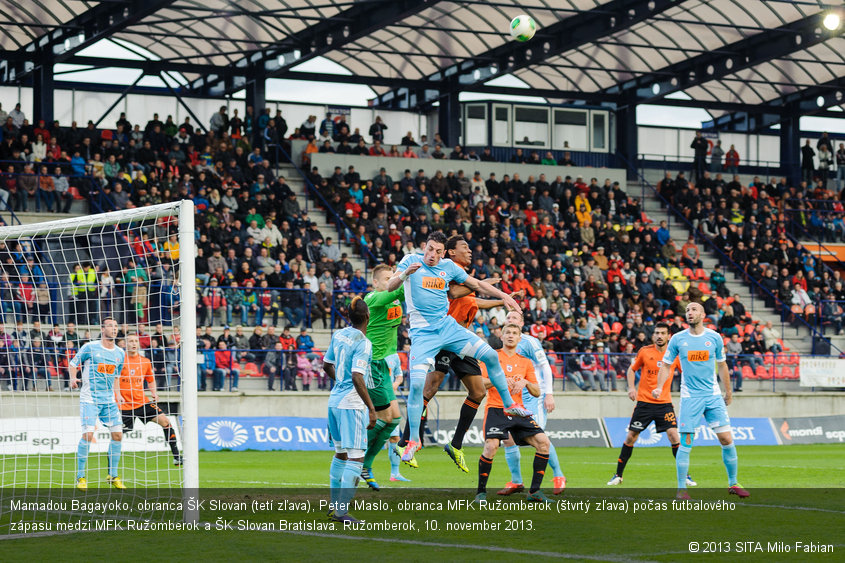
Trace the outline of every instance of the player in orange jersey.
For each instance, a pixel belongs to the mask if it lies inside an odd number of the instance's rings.
[[[174,458],[174,465],[182,465],[182,460],[178,450],[175,432],[168,418],[157,405],[158,398],[155,380],[150,360],[140,354],[140,344],[138,335],[127,335],[126,342],[126,356],[120,376],[119,394],[122,401],[118,401],[122,416],[124,431],[133,430],[136,417],[144,423],[154,421],[162,427],[165,439],[169,445]],[[145,381],[152,397],[152,403],[145,394],[144,385]]]
[[[639,435],[654,420],[656,433],[666,432],[671,445],[673,456],[677,456],[680,440],[675,413],[671,398],[671,376],[665,383],[657,399],[653,398],[651,391],[657,386],[657,378],[670,336],[668,324],[660,322],[656,325],[652,337],[653,344],[640,349],[634,361],[627,370],[628,396],[636,405],[628,426],[628,431],[618,459],[616,473],[607,484],[611,486],[621,484],[623,473]],[[681,367],[677,358],[670,368],[670,374]],[[641,371],[639,387],[635,385],[635,371]],[[688,486],[696,486],[695,482],[687,475],[686,482]]]
[[[533,476],[527,500],[533,502],[551,502],[540,489],[549,458],[550,442],[543,430],[531,416],[523,418],[508,416],[504,413],[501,397],[485,374],[484,384],[488,391],[484,423],[485,444],[483,452],[479,460],[478,470],[479,474],[476,501],[486,502],[486,487],[492,467],[492,462],[501,442],[510,435],[517,445],[532,445],[536,451],[533,464]],[[541,393],[534,370],[532,361],[516,353],[521,336],[521,329],[517,324],[504,324],[502,340],[503,348],[498,351],[501,366],[507,378],[509,391],[515,404],[521,404],[523,390],[527,389],[532,396],[539,397]]]
[[[479,361],[471,356],[462,356],[446,350],[441,350],[435,358],[434,370],[427,374],[423,395],[425,408],[436,394],[450,368],[461,381],[467,391],[467,396],[461,408],[457,424],[451,442],[443,446],[444,450],[462,471],[469,472],[462,449],[463,440],[473,421],[486,392],[482,379]],[[477,298],[474,292],[463,286],[453,284],[449,292],[450,301],[448,313],[463,327],[468,328],[474,320],[478,311],[503,306],[503,300]],[[472,263],[472,251],[463,236],[456,235],[449,238],[445,245],[445,256],[464,269],[468,268]],[[421,427],[421,436],[424,430],[425,410]],[[517,293],[511,293],[511,297],[517,298]],[[403,442],[409,439],[406,432]]]

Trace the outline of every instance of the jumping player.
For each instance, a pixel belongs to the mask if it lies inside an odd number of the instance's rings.
[[[115,344],[118,328],[115,319],[109,317],[102,320],[100,341],[94,341],[84,344],[70,361],[68,366],[70,386],[75,389],[80,383],[77,374],[81,366],[80,415],[83,434],[78,445],[77,456],[77,472],[76,487],[81,490],[87,490],[88,486],[85,472],[90,445],[93,440],[96,424],[98,419],[109,428],[111,435],[108,451],[108,470],[107,483],[118,489],[126,488],[117,474],[122,444],[122,421],[116,398],[115,382],[122,370],[125,358],[125,352]]]
[[[705,310],[700,303],[693,302],[686,306],[686,318],[689,328],[673,335],[668,344],[659,373],[657,383],[652,392],[652,398],[658,399],[670,375],[669,366],[679,357],[682,372],[681,385],[681,397],[679,407],[679,431],[681,435],[681,443],[676,460],[676,467],[679,499],[689,499],[686,484],[694,432],[702,415],[716,434],[722,446],[722,459],[727,471],[730,494],[735,494],[742,498],[751,496],[737,481],[738,459],[732,436],[730,421],[726,407],[732,402],[732,391],[722,338],[714,331],[704,327]],[[725,387],[725,396],[723,400],[719,384],[720,378]],[[719,377],[715,376],[717,364]]]
[[[398,444],[400,440],[400,433],[399,426],[395,426],[388,442],[388,455],[391,467],[391,472],[390,481],[395,482],[409,482],[409,479],[401,475],[400,471],[401,453]],[[404,380],[404,376],[399,355],[396,353],[385,358],[388,364],[393,384],[394,396]],[[412,458],[411,463],[412,468],[416,465],[416,460]]]
[[[522,418],[509,416],[503,408],[501,397],[490,380],[486,380],[485,385],[488,391],[484,423],[485,446],[478,465],[478,486],[475,501],[486,501],[486,487],[492,467],[492,463],[500,442],[510,434],[518,445],[532,445],[536,450],[533,466],[533,475],[529,493],[525,500],[536,502],[551,502],[540,489],[549,457],[550,441],[538,423],[530,416]],[[508,389],[515,404],[520,402],[524,388],[534,397],[539,397],[541,393],[531,361],[517,353],[517,348],[522,330],[516,324],[505,324],[503,330],[503,347],[498,353],[502,367],[507,374]]]
[[[446,238],[444,233],[437,231],[428,236],[423,256],[413,254],[405,256],[398,266],[398,272],[389,280],[387,291],[393,291],[403,284],[410,322],[411,351],[410,366],[410,387],[408,401],[408,415],[411,437],[403,453],[402,461],[410,461],[421,444],[416,439],[419,435],[420,418],[424,409],[423,392],[426,375],[433,366],[437,353],[444,349],[455,353],[462,357],[470,356],[484,361],[487,365],[491,381],[503,397],[505,413],[510,416],[528,417],[531,413],[513,401],[507,390],[507,381],[498,361],[498,355],[489,345],[448,315],[449,306],[447,292],[451,281],[466,285],[470,289],[502,300],[508,309],[521,310],[513,298],[485,282],[468,275],[462,268],[444,257]]]
[[[329,433],[336,452],[330,468],[331,501],[329,515],[333,521],[354,523],[359,521],[347,513],[360,478],[365,451],[367,447],[367,431],[376,425],[376,412],[367,390],[372,384],[369,368],[372,356],[372,345],[365,335],[369,317],[369,311],[363,299],[355,297],[349,305],[349,317],[352,325],[334,333],[323,361],[323,369],[335,383],[329,396],[328,409],[328,419]]]
[[[522,332],[516,349],[520,355],[531,360],[535,373],[538,377],[541,395],[536,397],[524,389],[522,399],[526,407],[534,413],[533,417],[544,431],[547,423],[548,416],[555,408],[553,393],[553,375],[546,354],[539,341],[535,337]],[[504,443],[506,460],[511,474],[511,481],[497,494],[504,495],[510,495],[524,490],[520,467],[521,459],[519,447],[510,436]],[[562,493],[566,486],[566,479],[564,475],[554,446],[550,442],[549,451],[549,464],[553,470],[553,494],[558,495]],[[521,332],[524,325],[524,320],[521,313],[513,311],[507,314],[506,323],[518,326]]]
[[[673,456],[677,457],[680,441],[675,413],[671,399],[671,377],[665,381],[658,398],[652,397],[651,390],[655,388],[659,372],[669,339],[669,325],[662,322],[656,324],[652,337],[653,344],[640,349],[634,361],[627,370],[628,396],[636,405],[628,426],[628,432],[619,455],[616,472],[607,485],[612,486],[621,484],[623,480],[623,473],[639,435],[654,420],[656,432],[660,433],[665,432],[670,443]],[[679,367],[680,363],[677,357],[670,369],[670,375]],[[686,475],[686,486],[697,486],[691,477]],[[635,371],[641,371],[639,387],[635,383]]]
[[[401,301],[405,299],[403,286],[391,292],[386,291],[387,283],[393,273],[393,267],[382,263],[373,269],[373,291],[367,294],[364,299],[369,308],[370,314],[366,335],[368,340],[372,343],[372,361],[370,366],[373,386],[368,389],[378,418],[373,429],[368,431],[368,444],[363,463],[362,477],[371,489],[378,491],[379,486],[372,473],[373,462],[401,420],[399,407],[395,395],[388,358],[397,354],[397,327],[402,321],[403,313]]]
[[[133,430],[136,417],[143,423],[153,421],[162,427],[165,439],[171,450],[176,467],[183,464],[178,449],[175,432],[168,418],[157,405],[158,398],[155,379],[150,360],[139,353],[140,348],[139,337],[135,334],[126,336],[126,356],[124,365],[120,374],[119,389],[122,400],[119,404],[122,416],[124,430]],[[147,397],[144,391],[145,381],[150,392],[152,403]]]
[[[461,408],[458,421],[451,442],[443,446],[444,450],[462,471],[469,472],[462,449],[463,440],[486,393],[478,360],[471,357],[461,357],[453,352],[442,350],[436,355],[434,371],[428,373],[423,394],[424,410],[436,394],[440,387],[447,372],[452,369],[467,390],[467,396]],[[494,308],[505,304],[501,299],[491,300],[478,298],[467,287],[453,284],[449,292],[450,300],[448,314],[461,326],[468,329],[479,310]],[[472,252],[462,235],[455,235],[448,239],[445,246],[445,256],[465,270],[472,262]],[[517,293],[511,294],[514,298],[518,297]]]

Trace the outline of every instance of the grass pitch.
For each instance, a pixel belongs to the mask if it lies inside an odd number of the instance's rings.
[[[376,460],[374,471],[383,488],[378,494],[360,486],[355,498],[368,504],[350,512],[369,521],[415,528],[401,531],[321,529],[328,521],[317,503],[326,497],[330,452],[200,452],[200,474],[203,498],[222,499],[227,505],[212,510],[207,505],[200,515],[203,522],[229,521],[235,529],[188,532],[136,531],[79,533],[5,540],[0,545],[5,558],[49,558],[60,552],[65,560],[95,560],[121,552],[134,559],[218,560],[229,559],[305,561],[342,557],[367,561],[389,557],[407,561],[429,561],[438,557],[450,560],[497,560],[674,561],[691,557],[761,561],[806,561],[821,557],[842,561],[845,553],[845,477],[841,469],[845,447],[838,445],[739,448],[739,480],[753,494],[749,500],[728,497],[719,447],[694,447],[689,470],[699,485],[690,491],[696,501],[734,501],[731,510],[680,510],[672,507],[675,476],[673,459],[668,448],[636,448],[626,470],[624,484],[612,488],[604,485],[614,472],[617,451],[605,448],[558,448],[568,488],[550,512],[527,510],[517,503],[519,495],[486,510],[470,509],[459,503],[475,496],[477,448],[465,449],[470,474],[462,473],[440,449],[431,446],[418,454],[421,469],[401,468],[410,483],[390,483],[386,451]],[[130,487],[142,478],[175,476],[165,456],[145,461],[144,472],[131,472],[129,459],[122,474]],[[501,450],[494,462],[489,484],[489,499],[510,478]],[[53,483],[56,475],[73,477],[73,456],[54,457],[51,472],[42,471],[45,485]],[[290,505],[284,510],[242,510],[239,503],[312,502],[308,511]],[[106,472],[93,455],[88,480],[99,485]],[[522,448],[523,479],[530,480],[533,449]],[[17,471],[32,474],[34,460],[15,457]],[[402,502],[428,503],[427,509],[400,509]],[[241,520],[254,530],[264,528],[270,531],[238,531]],[[803,550],[816,549],[832,544],[833,554]],[[11,458],[4,458],[2,466],[8,470]],[[544,484],[551,487],[551,469]],[[699,554],[689,553],[693,542]],[[0,530],[9,523],[0,519]]]

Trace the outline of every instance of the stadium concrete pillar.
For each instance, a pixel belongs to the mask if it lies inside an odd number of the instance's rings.
[[[638,139],[636,117],[636,105],[632,103],[616,110],[615,114],[616,118],[616,152],[626,160],[618,163],[627,169],[627,175],[628,179],[636,179],[637,175]]]
[[[47,125],[51,124],[54,118],[54,82],[53,71],[54,69],[52,61],[43,61],[37,64],[33,71],[33,118],[32,123],[37,125],[40,120],[44,120]]]
[[[797,185],[801,180],[801,168],[800,121],[800,115],[797,111],[793,111],[788,114],[783,116],[781,123],[780,136],[780,160],[784,173],[789,183]]]
[[[459,100],[459,92],[450,92],[446,93],[439,99],[440,103],[439,107],[438,120],[439,133],[445,144],[450,147],[459,143],[461,132],[461,110]]]

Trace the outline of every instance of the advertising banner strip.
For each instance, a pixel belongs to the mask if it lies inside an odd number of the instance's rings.
[[[36,418],[0,418],[0,447],[3,453],[23,455],[36,454],[67,454],[76,452],[82,431],[79,417],[40,417]],[[123,433],[122,452],[171,452],[165,440],[160,426],[152,422],[145,424],[136,421],[134,429]],[[98,422],[90,448],[90,453],[102,453],[108,450],[110,439],[110,431]],[[177,434],[177,440],[181,450],[181,440],[176,417],[170,416],[171,424]]]
[[[832,443],[845,443],[845,414],[835,416],[773,418],[772,422],[778,433],[784,445],[799,444]]]
[[[800,357],[799,371],[800,385],[807,387],[845,387],[845,359],[830,358],[824,357],[811,358]]]
[[[769,418],[731,418],[734,441],[739,445],[778,445],[778,439],[773,429]],[[611,446],[615,448],[622,445],[628,430],[628,424],[631,420],[627,417],[606,417],[604,420]],[[669,442],[664,433],[656,433],[653,421],[639,436],[635,447],[669,447]],[[695,430],[694,441],[695,445],[720,445],[715,433],[707,424],[703,416]]]

